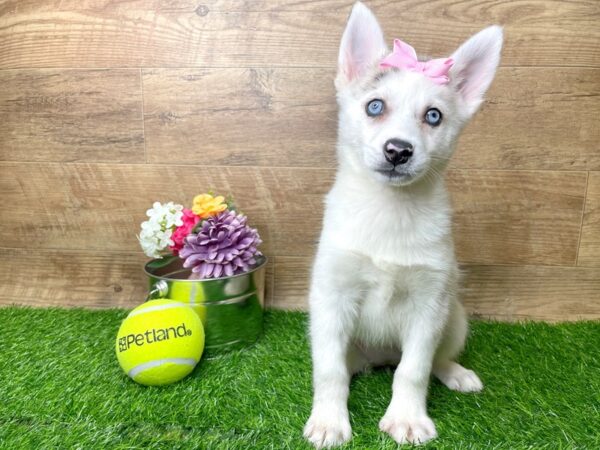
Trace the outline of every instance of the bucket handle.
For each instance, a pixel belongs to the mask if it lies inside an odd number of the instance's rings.
[[[145,302],[153,299],[165,298],[168,293],[168,283],[164,280],[160,280],[155,284],[154,284],[152,288],[146,297]]]

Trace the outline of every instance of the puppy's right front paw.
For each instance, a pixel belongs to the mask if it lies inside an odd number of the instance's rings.
[[[320,409],[314,409],[304,428],[304,437],[318,449],[331,447],[343,444],[351,439],[351,428],[347,412],[332,413],[331,411]]]

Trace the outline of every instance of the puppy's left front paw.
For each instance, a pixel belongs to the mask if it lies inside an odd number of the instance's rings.
[[[437,432],[433,421],[425,414],[414,416],[405,415],[401,412],[390,412],[389,409],[379,423],[380,430],[387,433],[399,444],[422,444],[437,437]]]

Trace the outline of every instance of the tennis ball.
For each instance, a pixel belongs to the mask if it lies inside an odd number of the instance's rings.
[[[183,281],[178,281],[172,283],[169,289],[169,297],[174,300],[188,304],[195,310],[205,327],[206,324],[206,306],[204,305],[205,297],[204,289],[202,284],[197,282]]]
[[[204,347],[204,329],[199,316],[186,304],[170,300],[162,299],[147,302],[137,307],[125,318],[118,332],[116,342],[116,352],[118,361],[125,373],[138,383],[146,385],[164,385],[180,380],[192,372],[201,357]]]

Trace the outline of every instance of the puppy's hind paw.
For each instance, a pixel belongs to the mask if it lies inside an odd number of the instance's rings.
[[[480,392],[483,388],[483,384],[477,375],[471,370],[465,368],[459,364],[454,362],[448,362],[434,367],[434,374],[440,381],[450,389],[461,392]]]
[[[379,424],[380,430],[388,434],[399,444],[422,444],[437,437],[437,432],[433,421],[426,415],[422,415],[414,417],[406,416],[402,414],[396,414],[388,411],[381,420]]]
[[[351,428],[347,414],[328,414],[323,411],[314,410],[307,422],[304,429],[304,437],[318,449],[334,447],[343,444],[351,439]]]

